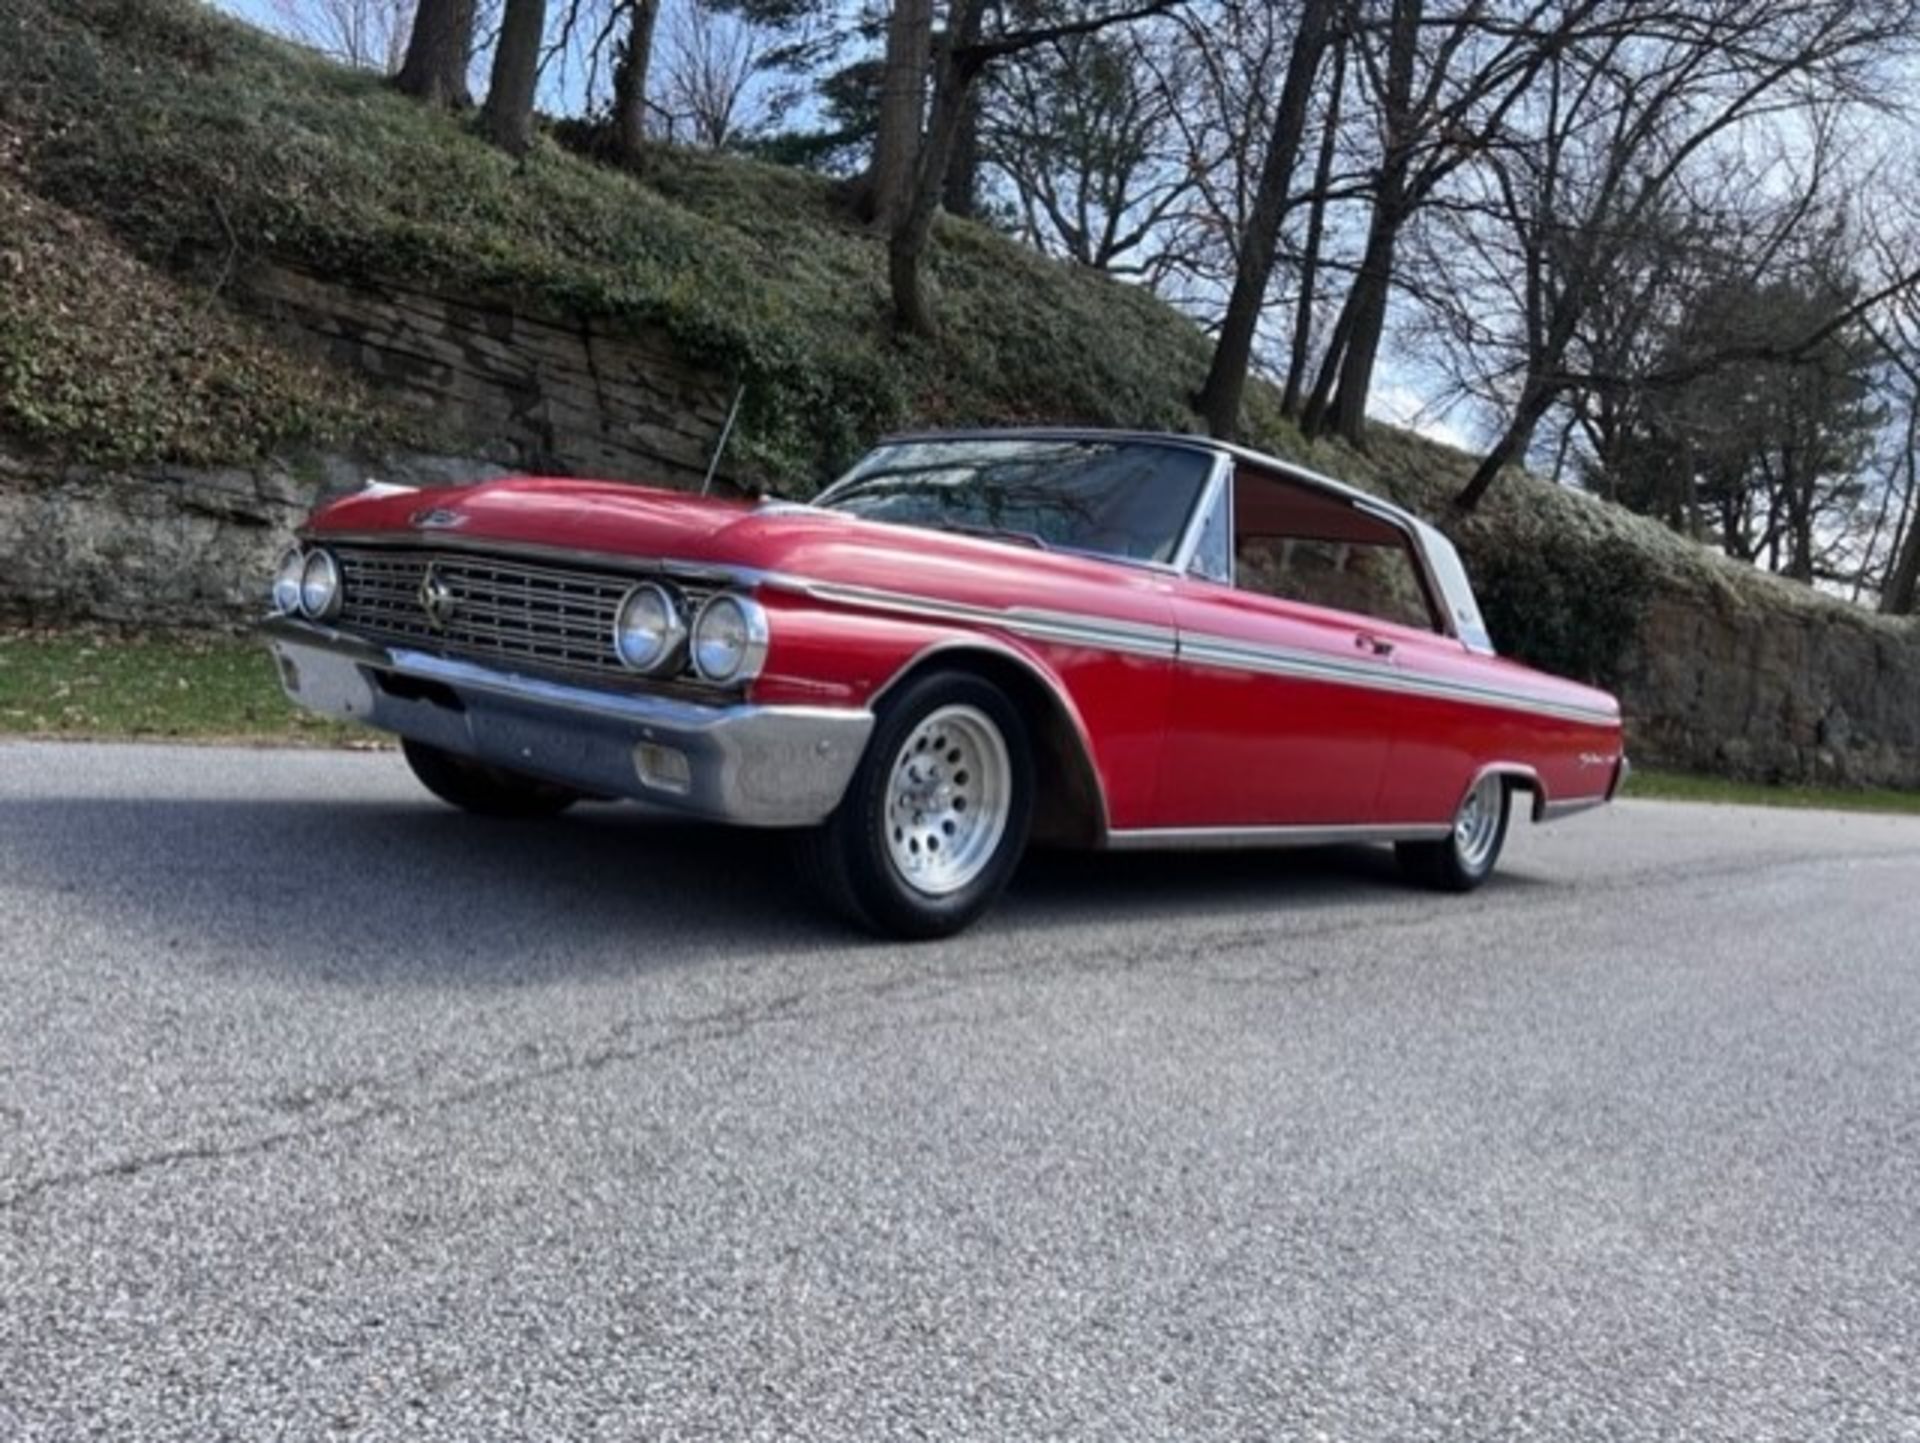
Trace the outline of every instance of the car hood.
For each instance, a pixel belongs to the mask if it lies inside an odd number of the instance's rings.
[[[316,512],[306,531],[312,539],[411,536],[426,544],[521,546],[603,557],[637,558],[734,569],[939,598],[971,605],[1076,608],[1159,625],[1168,621],[1167,578],[1150,568],[966,536],[870,521],[798,504],[742,502],[622,483],[517,477],[468,487],[353,496]]]

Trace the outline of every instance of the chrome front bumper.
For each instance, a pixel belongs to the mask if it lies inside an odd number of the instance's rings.
[[[536,678],[401,647],[378,645],[311,622],[278,616],[261,624],[287,694],[295,703],[329,717],[357,721],[476,759],[604,795],[630,797],[697,817],[748,826],[785,827],[819,824],[837,807],[862,754],[874,717],[864,710],[738,704],[711,706],[659,696],[608,691]]]

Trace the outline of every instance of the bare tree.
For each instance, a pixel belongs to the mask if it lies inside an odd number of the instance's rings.
[[[989,163],[1010,182],[1026,239],[1037,248],[1093,268],[1159,283],[1177,260],[1180,241],[1167,221],[1187,199],[1198,180],[1186,164],[1175,116],[1179,87],[1188,65],[1177,44],[1154,45],[1143,27],[1122,36],[1082,35],[1037,48],[1002,65],[982,87],[983,139]]]
[[[1613,285],[1623,259],[1660,205],[1681,191],[1717,141],[1734,141],[1750,124],[1805,110],[1814,97],[1864,98],[1875,91],[1873,69],[1914,34],[1915,10],[1909,0],[1702,0],[1681,8],[1634,15],[1635,24],[1552,53],[1537,93],[1507,131],[1486,146],[1478,173],[1486,185],[1477,202],[1505,233],[1519,315],[1514,329],[1522,357],[1499,436],[1456,500],[1464,510],[1476,506],[1504,466],[1524,455],[1542,419],[1579,377],[1568,364],[1586,310]]]
[[[721,12],[712,0],[687,0],[675,8],[660,60],[661,103],[676,126],[684,122],[692,142],[714,149],[723,149],[754,123],[747,110],[764,45],[751,22]]]
[[[274,0],[272,11],[279,29],[355,68],[391,75],[400,69],[413,17],[413,0]]]
[[[889,232],[889,281],[896,326],[904,331],[930,336],[936,328],[921,285],[921,267],[951,161],[969,110],[975,82],[991,64],[1043,45],[1164,14],[1183,0],[1142,0],[1120,9],[1099,5],[1056,23],[984,33],[984,17],[990,0],[953,0],[947,28],[937,46],[931,122],[916,159],[911,203]]]
[[[1258,188],[1239,244],[1235,280],[1207,377],[1194,403],[1214,436],[1229,438],[1237,433],[1241,403],[1259,318],[1265,303],[1312,93],[1334,14],[1334,0],[1304,0],[1280,97],[1265,150]]]

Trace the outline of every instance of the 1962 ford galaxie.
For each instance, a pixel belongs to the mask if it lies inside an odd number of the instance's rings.
[[[1031,838],[1110,849],[1392,841],[1408,873],[1439,888],[1469,890],[1493,870],[1516,797],[1541,821],[1610,800],[1625,771],[1618,706],[1609,695],[1495,657],[1457,552],[1431,527],[1384,502],[1274,459],[1202,438],[1081,431],[1019,431],[916,436],[887,441],[811,504],[725,501],[613,483],[518,478],[433,493],[380,487],[320,509],[279,567],[267,631],[288,694],[313,710],[398,732],[411,767],[431,792],[471,811],[516,817],[553,813],[584,797],[630,797],[705,820],[796,830],[811,885],[852,917],[886,933],[947,935],[979,917],[1002,889]]]

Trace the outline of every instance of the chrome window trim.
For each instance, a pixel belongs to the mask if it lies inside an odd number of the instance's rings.
[[[1189,444],[1203,439],[1151,433],[1065,428],[985,428],[976,430],[894,434],[881,437],[860,460],[820,490],[807,505],[838,516],[832,504],[833,494],[849,485],[866,457],[885,447],[896,445],[1026,440],[1070,442],[1099,442],[1117,445],[1150,445],[1209,454],[1214,464],[1181,526],[1168,561],[1049,544],[1048,550],[1064,555],[1169,574],[1184,574],[1197,541],[1196,521],[1204,514],[1207,500],[1222,473],[1224,460],[1210,444]],[[843,516],[848,521],[941,533],[940,527],[857,516]],[[968,534],[970,539],[992,541],[996,538]],[[1019,541],[1001,542],[1031,550]]]
[[[1199,435],[1090,428],[1061,427],[1055,428],[1003,428],[961,432],[934,430],[885,436],[879,444],[961,438],[1105,439],[1201,450],[1268,470],[1281,477],[1345,499],[1400,527],[1413,537],[1415,551],[1432,583],[1432,595],[1444,612],[1445,632],[1471,651],[1487,655],[1497,654],[1487,633],[1463,563],[1458,570],[1466,593],[1458,594],[1446,585],[1432,559],[1429,541],[1436,538],[1445,544],[1458,561],[1458,550],[1444,533],[1401,506],[1320,472],[1237,443]],[[1470,630],[1460,625],[1462,603],[1472,623]]]
[[[1281,825],[1145,828],[1109,831],[1105,844],[1109,850],[1203,850],[1238,848],[1319,846],[1360,843],[1439,840],[1451,834],[1451,823],[1402,823],[1353,825]]]
[[[1231,498],[1231,463],[1225,456],[1216,454],[1208,477],[1197,501],[1187,519],[1185,529],[1170,564],[1170,569],[1182,575],[1192,575],[1207,522],[1215,509],[1224,505],[1228,512],[1228,564],[1230,573],[1233,568]]]

